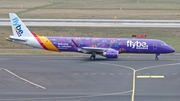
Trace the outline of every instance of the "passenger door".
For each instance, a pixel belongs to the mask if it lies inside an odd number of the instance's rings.
[[[156,50],[157,48],[157,43],[153,43],[153,49]]]

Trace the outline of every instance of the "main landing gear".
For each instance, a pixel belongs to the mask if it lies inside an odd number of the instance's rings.
[[[159,58],[160,54],[156,54],[155,60],[159,60]]]
[[[90,57],[90,60],[93,60],[91,61],[95,60],[96,56],[96,52],[95,54],[94,51]]]

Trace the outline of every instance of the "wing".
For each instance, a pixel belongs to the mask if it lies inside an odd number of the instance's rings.
[[[103,48],[89,47],[82,47],[80,48],[82,52],[87,53],[92,53],[93,52],[98,53],[102,53],[108,50],[108,48]]]
[[[115,50],[111,48],[104,48],[90,47],[81,47],[77,45],[74,41],[75,40],[72,40],[73,44],[78,48],[78,51],[82,51],[84,53],[89,54],[94,52],[97,53],[102,53],[107,51],[108,50]]]

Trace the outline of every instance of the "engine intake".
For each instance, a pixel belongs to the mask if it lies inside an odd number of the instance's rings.
[[[103,52],[103,56],[105,56],[107,58],[118,58],[118,51],[114,50],[108,50],[105,52]]]

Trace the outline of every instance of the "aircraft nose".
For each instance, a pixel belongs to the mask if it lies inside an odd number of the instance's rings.
[[[172,53],[176,51],[175,50],[174,48],[170,46],[169,51],[170,52]]]

